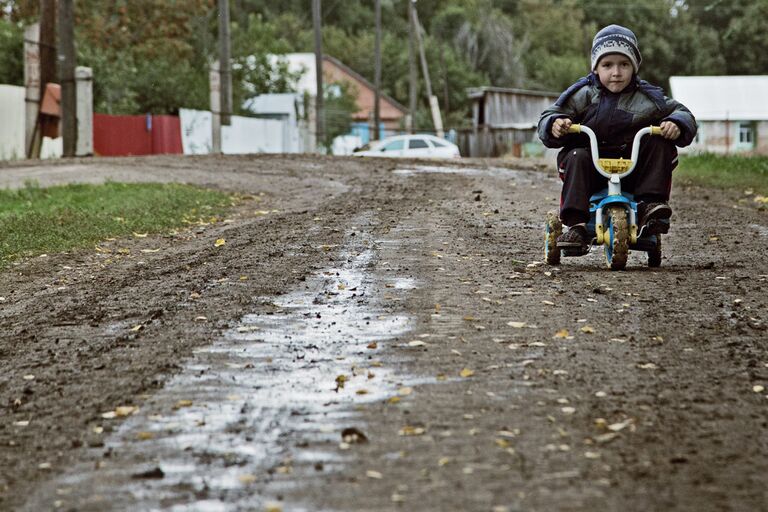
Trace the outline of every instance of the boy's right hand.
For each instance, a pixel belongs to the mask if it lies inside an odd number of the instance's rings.
[[[558,118],[553,122],[551,130],[552,135],[556,138],[562,137],[568,134],[568,130],[572,124],[571,120],[567,118]]]

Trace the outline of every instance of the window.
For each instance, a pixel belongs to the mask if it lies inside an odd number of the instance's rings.
[[[389,151],[402,150],[404,146],[404,142],[401,138],[397,140],[391,141],[381,148],[381,151]]]
[[[446,144],[442,142],[435,139],[430,139],[432,143],[435,147],[447,147]]]
[[[739,143],[744,145],[753,146],[755,139],[754,127],[752,123],[748,122],[739,122]]]
[[[409,149],[418,149],[429,148],[429,146],[425,140],[423,139],[413,139],[409,141]]]

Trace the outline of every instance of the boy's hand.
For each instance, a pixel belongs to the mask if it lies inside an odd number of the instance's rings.
[[[552,135],[556,138],[559,138],[568,134],[568,130],[572,124],[571,120],[567,118],[557,118],[553,123],[551,130]]]
[[[674,140],[678,138],[681,134],[679,127],[672,121],[665,121],[660,124],[661,131],[661,135],[666,139],[670,140]]]

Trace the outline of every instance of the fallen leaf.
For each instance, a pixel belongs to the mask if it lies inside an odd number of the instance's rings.
[[[251,474],[242,474],[238,476],[238,481],[243,484],[246,485],[254,483],[257,481],[257,477],[255,475]]]
[[[35,379],[35,376],[31,374],[27,374],[29,375],[25,375],[21,378],[24,380],[30,381]]]
[[[555,304],[554,302],[546,300],[544,300],[543,299],[542,304],[552,306],[556,305]]]
[[[137,238],[146,238],[148,235],[148,233],[141,233],[133,232],[133,236]]]
[[[595,329],[587,324],[579,329],[581,332],[591,334],[595,332]]]
[[[561,329],[555,333],[554,338],[562,339],[566,338],[570,335],[569,334],[568,330],[564,329]]]
[[[414,340],[409,342],[406,344],[410,347],[419,347],[428,345],[423,341],[419,340]]]
[[[226,244],[226,240],[222,238],[218,239],[217,239],[214,244],[215,247],[220,247],[225,245]]]
[[[360,430],[354,427],[349,427],[344,429],[343,429],[341,433],[342,441],[349,444],[360,444],[367,443],[368,439],[366,435]]]
[[[128,416],[134,414],[138,412],[138,407],[132,406],[120,406],[115,409],[115,413],[117,417],[123,417]]]
[[[642,364],[638,364],[637,367],[641,369],[656,369],[658,368],[656,364],[652,363],[646,363]]]
[[[189,407],[193,405],[193,404],[192,400],[184,399],[182,399],[177,402],[174,407],[177,409],[185,407]]]
[[[414,388],[410,387],[405,386],[407,387],[403,387],[398,390],[398,395],[403,396],[407,396],[413,393],[413,389]]]
[[[425,428],[407,425],[398,430],[398,434],[401,436],[419,436],[425,434]]]
[[[383,477],[382,473],[379,472],[374,470],[367,470],[365,475],[369,478],[376,479],[382,479]]]
[[[764,390],[765,392],[765,387],[761,385],[754,385],[752,389],[754,393],[762,393]]]
[[[507,325],[514,328],[523,328],[526,326],[526,322],[512,321],[508,322],[507,321]]]
[[[139,440],[150,440],[154,438],[155,437],[154,433],[146,431],[142,431],[137,434],[136,438]]]
[[[561,408],[562,413],[565,414],[570,415],[575,413],[576,409],[573,407],[567,406],[569,407],[565,407]]]
[[[335,380],[335,381],[337,385],[337,389],[341,389],[344,388],[345,383],[348,379],[346,375],[338,375]]]
[[[369,349],[376,349],[378,347],[377,342],[372,342],[365,346]]]
[[[467,368],[463,368],[460,372],[460,376],[466,378],[470,377],[474,375],[474,371],[471,370]]]
[[[612,424],[607,426],[608,430],[610,430],[614,432],[618,432],[622,430],[633,423],[632,419],[628,419],[624,421]]]
[[[340,290],[344,290],[346,289],[346,285],[344,283],[340,283],[337,285],[337,289]]]

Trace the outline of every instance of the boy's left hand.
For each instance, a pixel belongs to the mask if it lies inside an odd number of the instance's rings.
[[[665,121],[660,124],[661,131],[661,135],[666,139],[670,140],[674,140],[678,138],[681,134],[679,127],[672,121]]]

